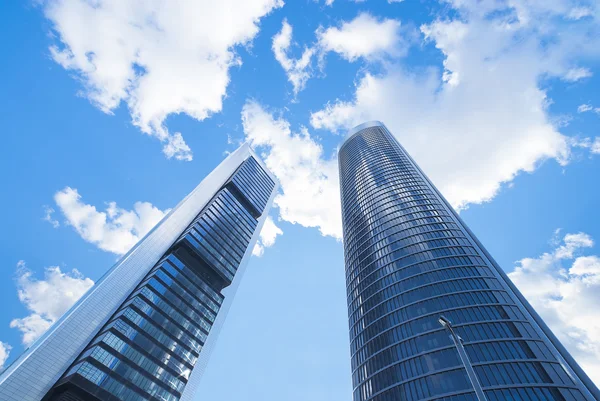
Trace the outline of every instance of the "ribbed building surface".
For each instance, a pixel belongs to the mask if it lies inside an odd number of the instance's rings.
[[[492,401],[514,400],[533,401],[549,400],[581,401],[598,399],[598,390],[554,336],[445,200],[383,124],[371,121],[355,128],[340,149],[339,157],[353,381],[355,401],[443,400],[447,401],[476,400],[474,391],[452,341],[437,321],[441,314],[452,321],[457,332],[465,341],[465,347],[488,399]]]
[[[215,340],[214,331],[224,319],[222,309],[226,298],[223,291],[238,284],[240,277],[238,270],[244,267],[251,253],[276,191],[276,181],[258,161],[247,144],[231,155],[104,276],[97,284],[40,339],[0,376],[0,401],[13,401],[182,401],[192,399],[211,347]]]

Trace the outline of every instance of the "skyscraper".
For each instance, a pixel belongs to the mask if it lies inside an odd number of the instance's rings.
[[[193,396],[219,327],[236,288],[271,205],[278,185],[276,180],[246,144],[228,157],[114,266],[54,326],[0,375],[0,401],[87,401],[190,400]]]
[[[580,368],[449,204],[382,123],[369,121],[353,129],[339,151],[339,160],[352,365],[353,401],[443,400],[447,401],[478,400],[464,366],[472,366],[488,400],[493,401],[511,400],[528,401],[555,400],[578,401],[600,400],[598,389]],[[464,364],[459,357],[458,350],[439,321],[442,315],[452,322],[455,332],[462,337],[469,361]]]

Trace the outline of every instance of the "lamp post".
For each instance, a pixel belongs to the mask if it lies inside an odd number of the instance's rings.
[[[463,344],[463,339],[457,334],[454,331],[451,321],[441,315],[438,320],[442,327],[444,327],[450,334],[450,336],[454,343],[464,366],[470,381],[475,391],[478,401],[488,401],[482,389],[476,374],[465,350]]]

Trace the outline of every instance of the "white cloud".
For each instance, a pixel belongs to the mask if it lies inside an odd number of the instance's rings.
[[[273,246],[275,242],[278,235],[282,235],[283,231],[276,225],[269,215],[266,219],[262,229],[261,229],[259,241],[258,241],[253,249],[253,255],[259,257],[263,255],[265,248]]]
[[[300,133],[292,133],[289,123],[282,118],[276,118],[259,104],[249,100],[242,109],[242,120],[246,139],[250,141],[253,147],[258,147],[267,166],[280,181],[282,193],[275,198],[274,203],[279,209],[282,220],[308,227],[318,227],[322,234],[341,238],[341,213],[339,195],[339,178],[336,158],[324,158],[322,146],[310,136],[305,128],[300,129]]]
[[[575,82],[580,80],[583,79],[591,77],[594,74],[588,68],[584,68],[581,67],[577,68],[573,68],[569,69],[563,77],[563,81],[564,80],[568,82]]]
[[[288,81],[292,83],[295,95],[305,87],[306,83],[311,76],[310,68],[311,60],[315,52],[314,48],[305,48],[300,59],[291,59],[288,55],[292,42],[292,36],[293,30],[291,25],[285,19],[282,24],[282,30],[273,37],[272,47],[276,60],[281,64],[287,75]]]
[[[443,56],[443,72],[436,66],[415,69],[406,67],[399,62],[383,64],[383,70],[373,74],[368,68],[358,80],[354,97],[349,100],[336,100],[311,115],[311,125],[316,128],[343,131],[367,120],[380,120],[387,125],[454,206],[458,208],[491,200],[504,184],[508,184],[521,172],[533,172],[543,160],[554,159],[564,166],[569,160],[569,142],[547,110],[551,101],[539,83],[546,77],[570,77],[569,68],[578,57],[598,57],[597,40],[583,38],[590,29],[588,22],[576,22],[577,29],[558,32],[559,26],[553,25],[552,8],[544,2],[543,11],[514,1],[514,10],[503,2],[487,1],[455,0],[454,4],[458,9],[457,17],[433,22],[420,27],[426,44],[433,43]]]
[[[283,0],[180,0],[175,4],[166,0],[147,1],[141,0],[106,0],[101,2],[82,0],[46,0],[44,4],[44,12],[61,42],[50,49],[53,59],[66,69],[75,71],[83,84],[82,94],[103,111],[109,114],[123,102],[127,104],[134,124],[147,134],[154,136],[164,143],[163,152],[170,158],[191,160],[193,154],[179,133],[170,133],[163,123],[170,113],[184,113],[198,120],[202,120],[221,110],[229,80],[229,67],[240,65],[241,61],[234,51],[235,46],[249,44],[259,31],[258,23],[260,19],[274,9],[283,5]]]
[[[361,57],[368,59],[377,59],[386,56],[400,56],[405,50],[402,45],[403,41],[400,35],[400,22],[393,19],[389,19],[379,20],[367,13],[362,13],[353,20],[349,22],[343,22],[340,27],[332,27],[325,29],[321,29],[317,31],[319,45],[324,52],[333,51],[338,53],[347,60],[354,61]]]
[[[588,104],[580,104],[582,105],[578,106],[577,112],[580,113],[589,112],[587,111],[592,111],[598,114],[600,114],[600,107],[593,107],[592,105]]]
[[[576,20],[593,15],[593,11],[591,8],[587,7],[573,7],[569,12],[567,16],[568,19]]]
[[[24,262],[20,261],[18,265],[17,276],[17,286],[19,299],[24,305],[32,313],[24,318],[13,319],[10,323],[10,327],[19,329],[23,333],[22,341],[25,346],[29,346],[38,338],[78,300],[95,283],[90,279],[85,277],[75,268],[69,273],[63,273],[57,265],[45,269],[44,280],[38,280],[33,277],[33,273],[25,267]]]
[[[545,253],[536,258],[526,258],[519,261],[515,269],[509,276],[593,381],[600,384],[600,323],[597,318],[597,312],[600,308],[600,258],[594,255],[588,256],[580,256],[584,249],[593,247],[593,239],[585,233],[565,235],[562,245],[558,246],[551,252]]]
[[[12,349],[12,347],[8,344],[0,341],[0,371],[4,370],[4,365],[6,362],[9,356]]]
[[[591,146],[591,152],[595,154],[600,154],[600,137],[596,137],[593,142]]]
[[[161,211],[150,203],[146,202],[135,202],[133,210],[126,210],[118,207],[115,202],[109,202],[105,212],[99,212],[96,207],[82,202],[81,196],[76,189],[66,187],[62,190],[57,192],[54,197],[56,203],[66,218],[67,224],[71,225],[84,240],[93,244],[102,250],[120,255],[125,253],[135,244],[153,227],[163,218],[168,211]]]
[[[60,223],[52,217],[52,216],[55,211],[54,209],[50,207],[45,205],[43,208],[44,208],[44,215],[43,220],[49,222],[54,228],[58,228],[60,225]]]

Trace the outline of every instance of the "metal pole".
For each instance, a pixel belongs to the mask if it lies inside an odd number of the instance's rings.
[[[443,316],[440,316],[439,321],[442,326],[449,331],[450,337],[453,341],[455,345],[458,352],[460,358],[466,371],[470,381],[474,389],[478,400],[481,401],[488,401],[483,391],[473,367],[464,348],[463,340],[460,336],[455,333],[451,323],[448,319]]]

